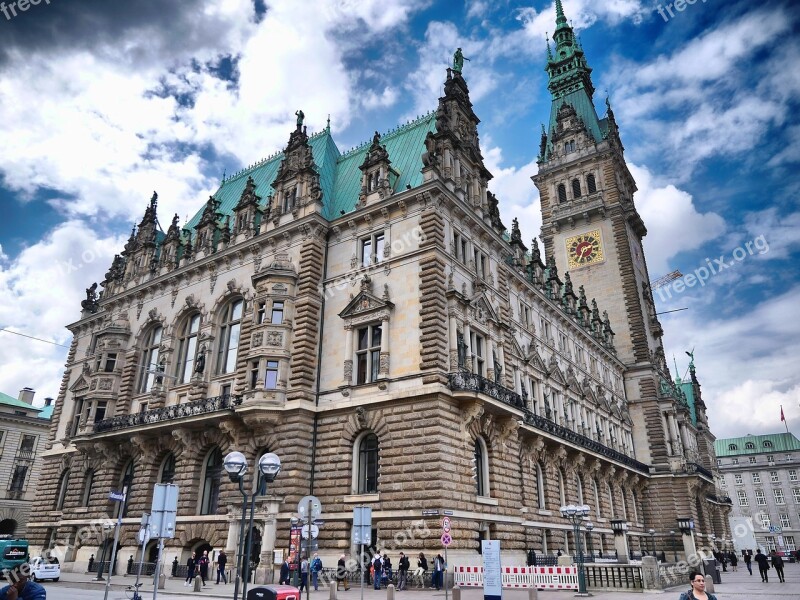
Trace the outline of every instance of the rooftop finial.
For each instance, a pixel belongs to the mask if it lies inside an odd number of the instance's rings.
[[[224,168],[223,171],[222,179],[221,184],[225,184],[224,183],[226,179],[226,168]]]
[[[329,133],[330,131],[330,125],[331,123],[330,114],[328,114],[327,119],[327,123],[326,128]]]
[[[565,17],[561,0],[555,0],[556,14],[556,21],[557,25],[566,25],[567,21],[566,17]]]
[[[546,36],[547,54],[548,60],[552,60],[553,58],[551,50],[549,43],[549,34],[550,33],[546,32]]]

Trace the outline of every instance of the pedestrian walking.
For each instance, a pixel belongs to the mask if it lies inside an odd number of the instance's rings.
[[[706,584],[704,575],[696,571],[692,571],[690,574],[690,583],[691,587],[689,591],[682,593],[679,600],[717,600],[716,595],[706,592],[705,587]]]
[[[747,551],[743,551],[743,559],[745,563],[745,565],[750,575],[752,576],[753,572],[752,571],[752,566],[751,564],[752,556],[749,550],[745,550]]]
[[[290,566],[287,558],[285,558],[281,566],[279,574],[279,584],[284,585],[289,585],[290,581]]]
[[[196,575],[196,570],[197,566],[196,555],[193,551],[191,555],[187,561],[187,576],[185,581],[184,586],[189,586],[193,581]]]
[[[428,569],[428,563],[424,553],[420,552],[418,557],[418,561],[417,568],[414,575],[417,582],[419,588],[424,588],[424,579]]]
[[[782,557],[775,551],[773,551],[771,556],[772,560],[772,565],[775,569],[781,583],[785,583],[784,570],[784,563]]]
[[[380,554],[376,554],[372,562],[373,579],[374,589],[379,591],[381,587],[382,567],[382,562]]]
[[[409,560],[407,556],[405,556],[403,552],[400,552],[400,558],[398,564],[398,587],[397,589],[401,591],[406,589],[407,581],[407,575],[409,568]]]
[[[759,571],[763,582],[768,582],[768,571],[770,567],[768,557],[762,553],[760,549],[758,549],[754,559],[759,566]]]
[[[227,556],[224,550],[221,550],[217,558],[217,575],[216,582],[217,586],[222,578],[223,584],[227,584],[227,577],[225,571],[226,566],[227,562]]]
[[[735,552],[731,552],[729,556],[729,558],[732,569],[733,572],[737,572],[737,570],[738,558]]]
[[[310,564],[306,556],[304,555],[301,562],[300,569],[300,582],[299,591],[302,593],[304,589],[308,588],[308,580]]]
[[[319,573],[323,570],[323,565],[321,559],[319,558],[318,553],[315,553],[311,562],[311,567],[312,583],[315,591],[318,591]]]
[[[342,554],[339,559],[337,563],[336,579],[337,581],[337,592],[341,585],[343,586],[345,591],[349,590],[349,584],[347,578],[347,570],[345,558],[346,554]]]
[[[444,560],[441,554],[437,554],[434,560],[434,565],[432,581],[432,585],[438,592],[443,586],[443,577],[445,565]]]
[[[208,551],[207,550],[203,552],[203,555],[198,559],[199,572],[202,582],[203,586],[206,586],[206,582],[208,578],[208,569],[210,562],[208,555]]]
[[[390,558],[385,551],[382,558],[382,580],[384,585],[388,586],[392,581],[393,572],[392,571],[392,564]]]

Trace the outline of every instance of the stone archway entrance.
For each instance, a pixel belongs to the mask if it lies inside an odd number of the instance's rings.
[[[0,535],[4,535],[13,536],[17,530],[18,524],[16,520],[8,518],[0,521]]]

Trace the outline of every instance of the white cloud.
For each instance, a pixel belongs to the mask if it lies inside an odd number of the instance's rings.
[[[520,228],[525,245],[529,247],[531,238],[540,236],[542,222],[539,197],[538,191],[531,178],[539,170],[535,160],[520,167],[508,166],[502,167],[503,158],[502,151],[499,147],[491,147],[485,154],[485,164],[487,168],[494,176],[489,183],[489,189],[497,196],[502,220],[510,231],[513,218],[519,219]]]

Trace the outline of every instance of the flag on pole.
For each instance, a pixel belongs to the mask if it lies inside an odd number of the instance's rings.
[[[784,414],[782,406],[782,404],[780,408],[781,412],[781,421],[785,421],[786,420]]]

